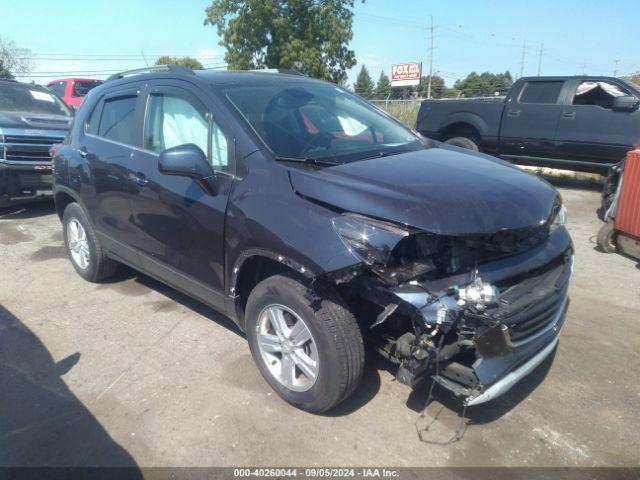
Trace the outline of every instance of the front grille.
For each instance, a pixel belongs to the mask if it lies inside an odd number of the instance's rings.
[[[11,135],[4,135],[4,144],[0,144],[1,151],[3,159],[9,162],[49,162],[51,159],[49,151],[51,146],[54,144],[63,142],[64,137],[45,137],[33,136]]]
[[[513,254],[525,251],[535,247],[543,242],[548,238],[550,231],[550,226],[547,222],[531,227],[519,229],[505,230],[491,234],[477,235],[470,235],[463,237],[467,247],[471,249],[480,250],[489,253],[489,252],[509,254]]]
[[[515,342],[523,341],[547,327],[558,316],[566,301],[571,271],[571,255],[567,253],[544,267],[533,272],[529,272],[526,277],[509,281],[498,287],[501,291],[499,309],[499,316],[502,323],[508,327],[511,340]]]

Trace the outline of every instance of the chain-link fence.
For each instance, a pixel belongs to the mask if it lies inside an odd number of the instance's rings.
[[[369,100],[370,103],[386,111],[393,116],[404,123],[411,128],[415,128],[419,109],[423,99],[410,99],[406,100],[391,99],[387,100]]]

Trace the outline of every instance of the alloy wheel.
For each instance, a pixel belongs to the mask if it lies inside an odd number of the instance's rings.
[[[319,359],[316,343],[310,330],[301,317],[288,307],[281,305],[269,305],[260,313],[257,325],[256,338],[261,357],[272,376],[288,389],[299,392],[307,391],[315,384],[319,371]]]

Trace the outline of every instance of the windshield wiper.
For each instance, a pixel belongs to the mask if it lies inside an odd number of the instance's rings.
[[[285,162],[292,162],[309,164],[314,165],[326,166],[330,166],[341,165],[337,162],[333,162],[325,160],[320,160],[309,157],[294,157],[278,156],[274,156],[275,160]]]
[[[415,150],[409,149],[399,149],[395,150],[385,151],[380,151],[376,154],[361,158],[358,160],[363,160],[376,158],[380,158],[399,154],[406,153],[414,151]]]

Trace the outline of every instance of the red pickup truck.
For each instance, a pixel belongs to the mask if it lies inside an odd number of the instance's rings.
[[[93,88],[103,83],[102,80],[79,78],[68,78],[51,81],[47,84],[47,88],[54,92],[57,95],[71,108],[78,108],[82,102],[85,95]]]

